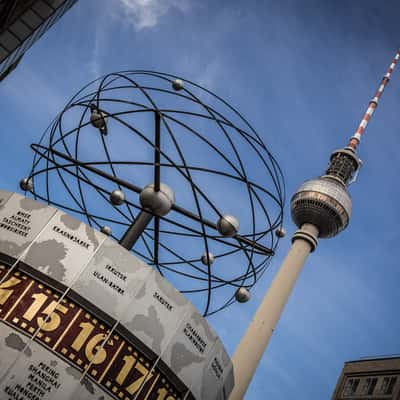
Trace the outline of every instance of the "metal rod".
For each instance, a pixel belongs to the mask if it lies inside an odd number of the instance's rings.
[[[133,223],[129,227],[124,234],[119,243],[122,246],[129,250],[131,250],[150,222],[153,217],[151,213],[142,210],[138,215]],[[155,142],[154,165],[154,190],[159,192],[160,188],[160,114],[155,111]],[[154,225],[154,264],[158,266],[159,226],[159,219],[156,215]]]
[[[156,110],[155,115],[155,143],[154,166],[154,189],[157,193],[160,189],[160,181],[161,177],[160,164],[161,139],[160,134],[160,114]],[[160,226],[160,219],[157,215],[154,220],[154,241],[153,254],[154,264],[158,269],[159,259],[159,248]]]
[[[160,223],[160,218],[157,216],[155,216],[154,221],[154,252],[153,256],[154,260],[154,265],[157,266],[158,266],[159,262],[159,243]]]
[[[160,114],[157,112],[155,112],[155,145],[154,164],[155,168],[154,169],[154,189],[156,192],[160,190]]]
[[[152,214],[145,211],[141,211],[136,218],[134,222],[127,230],[124,234],[119,243],[120,245],[124,247],[128,250],[131,250],[144,231],[151,220],[153,216]]]
[[[66,155],[54,149],[46,148],[40,145],[32,144],[31,146],[34,151],[36,151],[35,147],[42,148],[67,161],[111,181],[123,187],[139,194],[142,192],[142,188],[131,183],[123,180],[117,177],[115,177],[101,170]],[[195,221],[202,223],[206,226],[217,231],[216,224],[206,219],[202,219],[195,214],[175,204],[172,207],[173,210]],[[271,249],[240,235],[235,235],[233,238],[242,243],[253,248],[262,254],[269,255],[274,255],[274,251]]]

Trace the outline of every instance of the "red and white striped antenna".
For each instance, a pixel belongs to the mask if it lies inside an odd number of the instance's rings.
[[[400,50],[399,48],[392,62],[383,78],[379,87],[374,97],[370,100],[368,108],[361,121],[356,131],[349,141],[348,146],[355,150],[360,142],[361,137],[363,134],[367,126],[369,121],[378,105],[379,100],[385,88],[391,77],[393,71],[400,57]]]

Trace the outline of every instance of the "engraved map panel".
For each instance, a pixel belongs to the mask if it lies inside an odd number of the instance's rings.
[[[131,305],[123,316],[121,322],[143,342],[157,354],[162,354],[173,336],[189,308],[188,302],[181,293],[174,288],[156,271],[152,271],[145,283],[136,294]]]
[[[208,364],[204,371],[203,380],[199,382],[200,388],[193,388],[193,392],[197,393],[201,393],[201,399],[218,400],[227,400],[225,393],[229,394],[233,388],[233,368],[232,363],[220,339],[218,338],[212,351],[212,354]]]
[[[99,250],[92,259],[72,288],[75,291],[112,317],[118,321],[123,314],[127,313],[134,298],[137,292],[143,285],[152,270],[143,262],[134,256],[112,239],[107,238]]]
[[[0,206],[0,252],[15,258],[19,258],[27,248],[31,242],[35,239],[56,212],[55,209],[44,204],[24,197],[14,192],[9,200]]]
[[[30,248],[26,255],[22,259],[25,263],[39,270],[55,280],[68,286],[72,284],[84,267],[89,261],[98,247],[104,240],[106,236],[90,227],[78,220],[58,210],[53,219]]]
[[[188,386],[196,398],[201,399],[201,383],[204,378],[204,372],[209,362],[217,337],[215,333],[204,318],[200,315],[194,307],[190,304],[191,311],[186,315],[161,358],[165,361],[179,378]]]

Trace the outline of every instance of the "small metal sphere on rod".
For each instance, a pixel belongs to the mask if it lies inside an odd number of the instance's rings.
[[[125,201],[125,195],[123,191],[118,189],[114,189],[110,195],[110,202],[114,205],[118,206],[122,205]]]
[[[201,258],[201,261],[203,265],[210,265],[214,263],[215,259],[214,255],[210,252],[206,253],[204,253]]]
[[[33,183],[31,179],[29,178],[22,178],[20,182],[20,186],[21,190],[26,191],[32,191],[33,189]]]
[[[236,291],[235,296],[236,300],[240,303],[244,303],[249,301],[250,299],[250,292],[245,287],[241,287]]]
[[[90,121],[93,126],[99,129],[104,128],[106,124],[107,120],[107,117],[105,113],[97,110],[95,110],[91,113],[90,117]]]
[[[173,81],[172,84],[173,89],[177,91],[182,90],[184,88],[184,84],[182,80],[181,79],[177,79]]]
[[[94,104],[91,104],[90,107],[91,112],[90,117],[90,121],[92,125],[96,128],[100,130],[100,131],[103,135],[107,135],[108,134],[107,121],[107,114],[103,111],[99,110]]]
[[[278,238],[282,238],[286,236],[286,230],[282,227],[280,227],[276,229],[275,233]]]
[[[100,230],[102,233],[108,236],[112,235],[112,229],[108,226],[102,226]]]

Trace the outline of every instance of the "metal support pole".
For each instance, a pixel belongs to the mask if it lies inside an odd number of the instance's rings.
[[[160,189],[160,146],[161,148],[160,139],[160,115],[157,111],[155,114],[155,135],[154,156],[154,189],[157,193]]]
[[[146,211],[141,211],[133,223],[124,234],[119,243],[122,246],[129,250],[131,250],[146,228],[154,216]],[[154,191],[156,192],[160,191],[160,114],[155,111],[155,136],[154,159]],[[158,264],[159,228],[159,218],[156,214],[155,218],[154,229],[155,234],[154,243],[154,261],[157,266]]]
[[[156,192],[160,191],[160,176],[161,172],[160,169],[161,156],[160,152],[161,146],[161,142],[160,127],[161,123],[160,114],[157,112],[155,112],[155,138],[154,169],[154,191]],[[159,249],[160,227],[160,220],[159,216],[155,216],[154,223],[154,239],[153,256],[154,264],[159,270]]]
[[[261,358],[266,348],[296,281],[308,256],[317,246],[318,229],[314,225],[308,224],[304,224],[294,235],[292,239],[292,246],[281,266],[247,330],[237,348],[233,356],[232,361],[234,366],[235,384],[233,391],[230,396],[229,400],[242,400],[251,381]]]
[[[129,250],[131,250],[136,242],[140,237],[153,217],[152,214],[145,211],[141,211],[138,215],[134,222],[127,230],[124,234],[119,243],[122,246]]]

